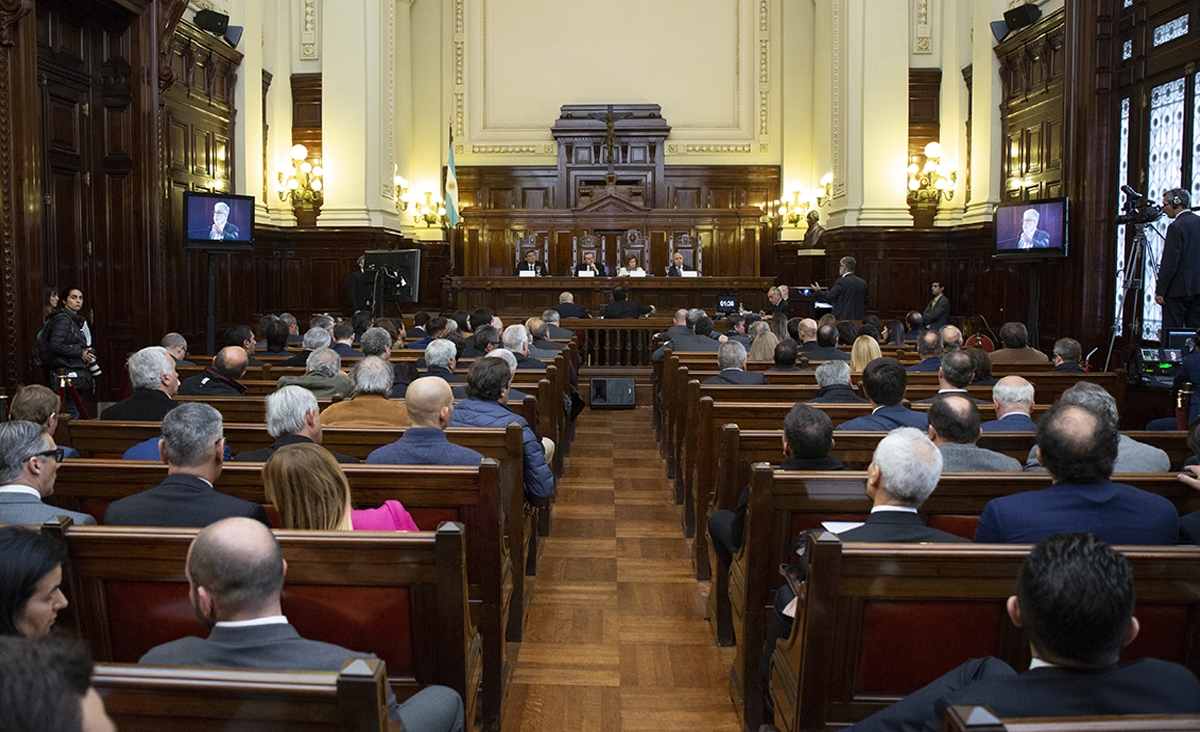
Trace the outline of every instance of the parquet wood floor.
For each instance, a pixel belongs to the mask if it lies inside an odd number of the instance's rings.
[[[532,731],[627,732],[685,730],[737,731],[740,726],[726,687],[732,649],[719,649],[704,618],[706,585],[696,582],[672,489],[656,447],[649,407],[630,411],[584,412],[578,419],[575,439],[558,491],[551,536],[547,538],[534,585],[523,643],[510,646],[515,660],[502,718],[505,732]]]

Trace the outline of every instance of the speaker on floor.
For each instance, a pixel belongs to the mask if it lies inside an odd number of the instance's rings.
[[[1033,24],[1040,19],[1042,13],[1039,6],[1032,4],[1026,4],[1017,6],[1009,10],[1004,12],[1003,16],[1010,32],[1020,29]]]
[[[221,36],[225,35],[229,21],[229,16],[212,10],[205,9],[196,12],[193,23],[200,29]]]
[[[593,378],[590,382],[590,405],[592,409],[632,409],[636,406],[635,389],[635,381],[631,378]]]

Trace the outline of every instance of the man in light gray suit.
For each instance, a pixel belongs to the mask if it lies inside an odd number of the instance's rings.
[[[968,396],[952,393],[936,396],[928,412],[929,425],[928,430],[930,438],[943,454],[943,472],[1022,472],[1021,463],[1016,459],[998,452],[979,447],[975,444],[981,435],[979,410],[976,404]]]
[[[91,515],[66,510],[45,504],[42,500],[53,493],[57,467],[62,451],[40,425],[25,421],[0,423],[0,524],[40,524],[54,516],[68,516],[78,524],[97,524]]]

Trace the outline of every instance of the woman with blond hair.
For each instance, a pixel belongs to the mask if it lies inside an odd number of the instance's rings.
[[[850,368],[853,373],[861,373],[868,363],[882,356],[878,341],[869,335],[857,336],[853,344],[851,352]]]
[[[266,498],[278,511],[283,529],[336,530],[419,531],[411,516],[399,501],[389,500],[381,507],[373,509],[352,510],[349,484],[340,466],[327,450],[312,442],[280,446],[263,465],[263,480]]]
[[[754,335],[747,353],[747,359],[751,361],[773,361],[775,348],[780,341],[777,335],[770,330],[764,329]]]

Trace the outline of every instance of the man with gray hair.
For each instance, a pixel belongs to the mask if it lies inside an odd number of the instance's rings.
[[[1110,472],[1127,473],[1171,472],[1170,459],[1166,452],[1158,448],[1134,440],[1126,435],[1118,433],[1117,455]],[[1092,382],[1080,381],[1063,393],[1059,401],[1085,406],[1104,416],[1114,432],[1119,429],[1119,415],[1115,399],[1100,386]],[[1048,470],[1038,458],[1038,445],[1030,450],[1025,467],[1027,472]]]
[[[857,395],[851,383],[851,371],[848,363],[840,360],[833,360],[824,362],[816,368],[815,376],[819,389],[817,396],[805,403],[825,403],[856,404],[867,403],[868,400]]]
[[[264,462],[279,448],[286,445],[306,443],[321,444],[323,435],[319,409],[316,397],[309,389],[296,385],[282,387],[266,398],[266,419],[267,431],[275,440],[271,446],[238,453],[232,460],[239,462]],[[329,451],[338,463],[359,463],[357,458]]]
[[[159,441],[160,458],[169,465],[167,478],[155,488],[112,502],[106,513],[104,523],[108,525],[202,527],[228,517],[248,517],[270,526],[264,506],[217,492],[213,487],[223,468],[225,443],[221,414],[210,405],[191,401],[174,409],[162,421],[162,437]]]
[[[575,332],[561,327],[560,326],[561,313],[554,309],[547,309],[541,314],[542,319],[546,322],[550,339],[570,339],[574,338]],[[586,317],[586,310],[583,316]]]
[[[96,524],[95,519],[88,514],[70,511],[45,504],[42,500],[53,493],[58,463],[62,456],[62,449],[57,447],[52,437],[44,431],[41,425],[26,421],[0,422],[0,524],[41,524],[53,516],[66,515],[79,524]]]
[[[179,390],[180,384],[175,368],[175,363],[165,348],[154,346],[139,350],[129,357],[127,365],[134,392],[127,398],[106,408],[100,415],[100,420],[149,421],[161,421],[167,413],[180,405],[173,398]]]
[[[1077,340],[1070,338],[1061,338],[1055,342],[1053,349],[1053,361],[1054,365],[1051,370],[1055,372],[1067,372],[1082,373],[1086,371],[1080,363],[1082,356],[1082,347]]]
[[[174,361],[176,366],[194,366],[194,363],[186,360],[188,352],[188,345],[186,340],[180,333],[172,332],[164,336],[159,345],[164,348]]]
[[[768,383],[765,376],[761,372],[745,370],[747,355],[745,347],[737,341],[730,340],[720,344],[717,353],[718,364],[721,369],[720,373],[705,380],[702,384],[747,385],[764,385]]]
[[[285,323],[288,327],[288,337],[287,339],[289,343],[298,343],[302,342],[302,337],[299,332],[297,320],[294,315],[288,312],[280,314],[279,319]]]
[[[962,333],[960,329],[952,325],[947,325],[942,327],[939,331],[942,341],[943,349],[947,352],[961,349],[962,345]]]
[[[369,356],[364,358],[352,369],[351,376],[354,386],[353,396],[349,399],[329,405],[321,413],[321,421],[326,426],[369,427],[409,427],[409,418],[404,404],[389,399],[393,386],[393,372],[390,364],[377,356]]]
[[[341,358],[332,348],[320,348],[313,351],[306,361],[307,373],[300,376],[282,376],[277,381],[277,390],[289,386],[299,386],[311,391],[316,398],[329,398],[349,395],[353,389],[353,385],[349,377],[341,372]]]
[[[304,334],[302,345],[304,350],[288,359],[281,361],[278,366],[284,367],[307,366],[307,360],[313,351],[322,348],[328,348],[332,346],[332,335],[328,330],[318,327],[312,327]]]
[[[943,395],[954,394],[970,399],[978,404],[986,404],[986,401],[974,398],[967,389],[975,374],[975,363],[969,354],[961,350],[950,350],[943,354],[938,372],[939,384],[939,389],[936,395],[916,402],[920,404],[931,404],[938,397]]]
[[[559,297],[559,304],[553,308],[564,318],[589,319],[590,317],[586,309],[582,306],[575,303],[572,292],[562,292]]]
[[[432,341],[426,348],[425,357],[427,368],[424,377],[438,377],[450,384],[466,384],[466,379],[454,373],[456,366],[457,349],[454,343],[445,339]]]
[[[937,372],[941,366],[941,360],[944,350],[940,334],[932,330],[920,331],[917,337],[917,344],[918,354],[922,360],[917,364],[907,367],[908,372]]]
[[[377,356],[390,361],[392,342],[391,336],[384,328],[375,326],[366,330],[360,338],[360,349],[364,356]]]
[[[516,324],[504,329],[501,340],[504,348],[512,352],[517,359],[518,368],[537,371],[546,371],[546,365],[540,361],[529,356],[529,345],[531,341],[528,329],[524,325]]]
[[[993,388],[993,402],[998,419],[981,424],[981,431],[1003,431],[1036,432],[1037,427],[1031,417],[1034,401],[1035,391],[1033,385],[1024,378],[1017,376],[1008,376],[999,380]]]

